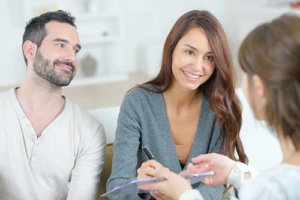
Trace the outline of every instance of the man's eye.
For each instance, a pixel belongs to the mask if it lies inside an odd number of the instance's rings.
[[[63,43],[58,43],[57,46],[63,48],[65,47],[65,44]]]

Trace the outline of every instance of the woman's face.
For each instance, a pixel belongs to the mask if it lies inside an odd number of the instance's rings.
[[[173,52],[172,59],[172,69],[175,79],[173,83],[182,87],[189,90],[194,90],[204,83],[210,78],[214,71],[215,67],[214,56],[207,38],[206,34],[202,28],[197,27],[191,29],[180,39],[175,48]]]
[[[266,102],[266,100],[263,94],[263,86],[261,80],[259,80],[257,76],[255,78],[251,77],[249,77],[244,71],[242,77],[242,88],[244,93],[256,119],[261,120],[265,120],[264,113]],[[250,84],[249,78],[253,78],[252,79]]]
[[[247,74],[243,71],[242,74],[242,88],[243,92],[247,99],[250,104],[251,99],[250,101],[249,97],[249,85],[248,87],[249,83]]]

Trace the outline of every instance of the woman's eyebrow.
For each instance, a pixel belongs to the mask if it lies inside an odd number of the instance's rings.
[[[187,44],[184,44],[182,45],[192,49],[193,50],[197,52],[199,50],[191,45]],[[208,55],[214,55],[212,51],[209,51],[205,54]]]
[[[195,51],[198,51],[198,49],[188,44],[184,44],[182,45],[190,48]]]

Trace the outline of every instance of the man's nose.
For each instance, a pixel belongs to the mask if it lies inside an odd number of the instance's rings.
[[[69,61],[70,62],[75,65],[76,65],[77,61],[77,56],[76,52],[72,49],[68,49],[65,56],[65,60]]]

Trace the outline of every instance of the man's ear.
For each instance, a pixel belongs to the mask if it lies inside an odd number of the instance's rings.
[[[262,79],[257,75],[253,75],[252,80],[253,78],[253,83],[255,91],[257,91],[258,96],[263,97],[265,97],[267,93],[267,89]]]
[[[23,50],[24,54],[27,59],[28,62],[33,60],[35,56],[37,48],[36,44],[28,40],[24,42],[23,46]]]

